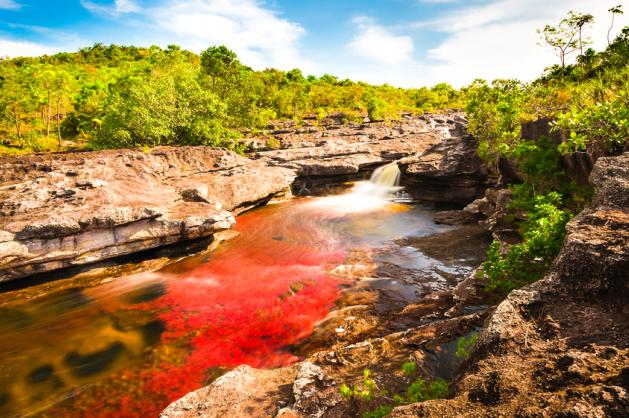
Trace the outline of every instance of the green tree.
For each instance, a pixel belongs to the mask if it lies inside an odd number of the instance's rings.
[[[562,68],[565,68],[566,64],[566,57],[577,50],[578,41],[575,39],[580,29],[574,23],[567,18],[561,20],[557,26],[546,25],[544,28],[537,31],[542,41],[551,47],[559,58]]]
[[[589,37],[583,38],[582,33],[584,26],[594,23],[594,16],[590,14],[583,14],[570,11],[567,20],[569,26],[574,27],[578,30],[578,43],[580,52],[580,56],[584,54],[583,49],[584,45],[592,44]]]
[[[219,79],[225,79],[237,74],[240,64],[235,53],[223,45],[210,47],[201,53],[201,66],[204,72],[211,78],[213,87],[215,87]]]
[[[3,72],[1,85],[2,93],[0,96],[0,107],[4,119],[14,127],[16,138],[20,146],[24,146],[24,132],[25,126],[28,122],[28,118],[30,113],[35,110],[37,101],[33,94],[33,79],[30,73],[30,68],[26,70],[12,68],[7,71]]]

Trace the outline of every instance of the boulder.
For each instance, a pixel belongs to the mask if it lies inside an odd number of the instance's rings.
[[[280,410],[286,406],[292,397],[292,384],[295,379],[297,371],[295,367],[289,367],[273,370],[259,370],[246,365],[242,365],[218,378],[211,384],[188,394],[170,405],[160,414],[160,418],[189,418],[196,417],[213,418],[236,417],[275,417]],[[290,417],[286,408],[279,416]]]

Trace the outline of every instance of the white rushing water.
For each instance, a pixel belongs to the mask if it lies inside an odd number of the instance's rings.
[[[373,173],[369,181],[364,181],[356,183],[350,192],[345,194],[334,196],[325,197],[312,202],[312,206],[325,209],[335,214],[342,214],[373,211],[379,209],[392,202],[397,192],[403,188],[399,186],[400,175],[401,175],[398,164],[394,162],[377,168]]]

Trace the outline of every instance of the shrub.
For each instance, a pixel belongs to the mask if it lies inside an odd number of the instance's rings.
[[[457,346],[456,350],[455,355],[460,358],[467,358],[470,356],[471,352],[475,346],[478,339],[479,334],[477,332],[472,332],[468,337],[462,336],[457,342]]]
[[[570,212],[560,208],[562,197],[556,192],[551,192],[545,195],[537,196],[527,199],[519,198],[520,206],[526,208],[532,206],[527,214],[527,219],[522,226],[524,231],[522,243],[501,248],[501,244],[496,240],[490,245],[487,254],[487,258],[478,274],[487,278],[486,290],[504,293],[539,279],[559,252],[565,233],[565,225],[572,216]]]

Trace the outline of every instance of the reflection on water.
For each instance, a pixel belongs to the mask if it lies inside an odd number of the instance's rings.
[[[428,235],[446,228],[433,224],[426,209],[382,201],[368,211],[347,211],[345,206],[339,206],[338,197],[296,200],[255,210],[239,217],[236,230],[241,234],[210,254],[198,254],[156,272],[135,275],[86,289],[73,289],[0,309],[0,416],[18,416],[28,414],[43,416],[151,417],[157,415],[168,403],[208,382],[238,364],[248,364],[255,367],[276,367],[297,361],[289,348],[309,335],[316,323],[325,317],[337,298],[341,279],[327,273],[343,261],[347,252],[360,247],[383,248],[402,237]],[[401,252],[403,268],[422,269],[431,259]]]

